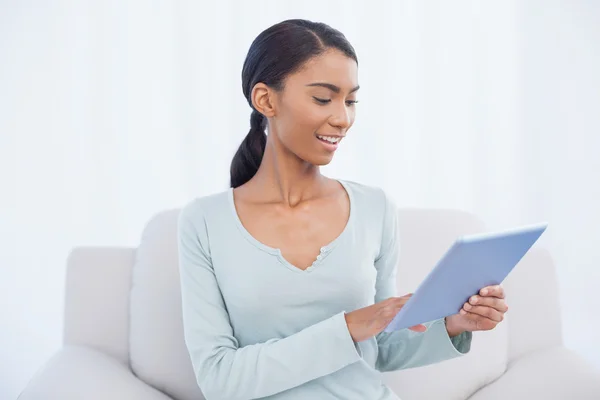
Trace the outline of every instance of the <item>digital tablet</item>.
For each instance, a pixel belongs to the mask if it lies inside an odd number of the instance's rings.
[[[468,235],[458,238],[423,281],[408,301],[385,329],[386,332],[395,331],[449,316],[458,313],[471,296],[478,293],[483,287],[500,284],[520,261],[547,228],[547,222],[498,232]]]

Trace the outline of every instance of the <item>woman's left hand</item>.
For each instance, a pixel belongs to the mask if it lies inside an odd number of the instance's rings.
[[[478,294],[472,296],[463,306],[459,313],[446,318],[446,325],[449,336],[453,337],[465,331],[484,331],[494,329],[504,318],[504,314],[509,310],[505,300],[505,294],[503,288],[499,285],[495,286],[489,286],[481,289]]]

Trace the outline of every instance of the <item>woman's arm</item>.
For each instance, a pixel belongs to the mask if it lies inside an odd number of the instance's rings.
[[[198,384],[207,399],[250,399],[266,397],[295,387],[312,380],[332,373],[359,360],[360,356],[350,335],[343,312],[285,338],[269,340],[259,344],[241,347],[234,336],[222,295],[216,280],[207,244],[208,239],[202,214],[192,213],[186,206],[179,216],[178,235],[179,262],[182,296],[183,318],[185,340]]]
[[[465,332],[450,338],[445,323],[445,319],[441,319],[425,324],[428,329],[423,333],[416,332],[406,329],[393,332],[383,332],[377,335],[379,350],[376,366],[379,371],[390,371],[427,365],[457,357],[469,351],[472,338],[472,332]],[[399,257],[398,215],[396,206],[384,191],[383,195],[385,206],[382,237],[380,254],[375,261],[375,266],[377,270],[376,293],[375,303],[396,295],[397,280],[396,275]]]

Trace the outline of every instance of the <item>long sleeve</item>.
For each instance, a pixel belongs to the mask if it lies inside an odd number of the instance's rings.
[[[376,336],[379,349],[376,368],[381,371],[390,371],[427,365],[439,362],[460,356],[470,350],[472,332],[465,332],[450,339],[445,324],[445,319],[439,319],[425,324],[427,328],[426,332],[420,333],[405,329],[393,332],[383,332]],[[397,295],[396,284],[396,274],[400,251],[400,246],[398,234],[398,213],[395,205],[384,191],[384,218],[380,253],[374,262],[377,270],[376,291],[376,302],[378,302]]]
[[[205,219],[196,207],[193,211],[189,205],[181,211],[178,223],[178,247],[185,343],[187,347],[198,384],[207,399],[250,399],[266,397],[295,387],[312,380],[332,373],[361,359],[348,330],[343,311],[285,338],[269,340],[263,343],[240,347],[233,331],[223,297],[216,278],[211,259]]]

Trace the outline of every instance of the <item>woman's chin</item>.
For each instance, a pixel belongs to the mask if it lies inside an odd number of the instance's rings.
[[[332,162],[333,156],[334,155],[324,155],[314,156],[313,154],[313,156],[305,160],[311,164],[318,166],[325,166]]]
[[[332,161],[334,153],[332,152],[326,152],[318,151],[310,150],[312,151],[301,152],[297,152],[296,156],[307,163],[317,166],[323,166],[328,165]]]

